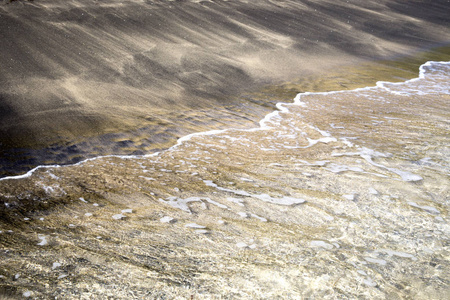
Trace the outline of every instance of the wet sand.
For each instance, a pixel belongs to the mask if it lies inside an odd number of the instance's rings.
[[[277,105],[278,110],[265,118],[257,130],[230,130],[193,136],[156,155],[132,157],[103,157],[70,166],[41,168],[23,179],[0,179],[0,297],[44,299],[286,299],[448,299],[450,294],[448,282],[449,258],[448,237],[449,153],[448,125],[450,92],[448,88],[449,63],[444,68],[427,68],[438,75],[400,84],[385,83],[372,88],[321,94],[306,94],[296,97],[295,103]],[[324,78],[322,83],[335,81]]]
[[[192,132],[229,127],[243,127],[251,125],[272,109],[280,93],[277,86],[295,82],[294,92],[300,92],[298,82],[307,82],[345,66],[362,66],[364,62],[394,59],[450,40],[447,1],[433,1],[432,5],[418,1],[402,4],[396,1],[380,1],[373,3],[358,1],[260,1],[256,3],[244,1],[111,1],[96,3],[89,1],[39,1],[30,2],[20,1],[3,1],[0,6],[0,38],[2,46],[0,81],[0,151],[2,175],[25,171],[34,165],[56,163],[73,163],[83,158],[97,155],[143,153],[169,147],[180,137]],[[345,81],[347,75],[337,72],[337,82]],[[318,81],[311,91],[324,89],[322,82]]]
[[[336,95],[309,95],[303,99],[305,105],[283,105],[277,109],[290,108],[265,120],[266,129],[250,131],[230,130],[219,134],[197,136],[154,156],[100,158],[69,166],[40,168],[27,178],[0,180],[0,298],[121,299],[297,299],[301,298],[400,299],[449,299],[448,199],[448,92],[441,94],[428,87],[426,95],[394,93],[381,89]],[[280,101],[291,103],[298,92],[344,90],[374,85],[377,80],[400,81],[418,76],[418,66],[427,60],[450,60],[449,47],[434,47],[449,40],[447,2],[395,1],[263,1],[135,1],[37,1],[29,2],[18,1],[0,6],[0,36],[3,52],[0,56],[0,112],[1,164],[16,170],[21,156],[24,169],[40,163],[74,162],[85,157],[113,153],[147,153],[172,146],[178,138],[192,132],[226,128],[251,128]]]

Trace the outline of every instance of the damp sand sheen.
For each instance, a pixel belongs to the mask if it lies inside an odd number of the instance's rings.
[[[75,165],[39,167],[21,176],[0,180],[2,220],[0,224],[1,261],[0,266],[0,291],[7,296],[66,299],[252,299],[450,299],[448,200],[449,196],[450,62],[428,62],[420,67],[419,77],[402,83],[379,82],[376,86],[347,91],[298,94],[292,103],[278,103],[276,111],[266,116],[257,128],[220,130],[189,135],[167,150],[147,156],[108,156],[87,160]]]

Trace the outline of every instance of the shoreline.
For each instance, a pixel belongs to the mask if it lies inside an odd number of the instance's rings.
[[[264,124],[272,115],[280,113],[284,111],[283,105],[299,105],[299,100],[301,95],[322,94],[324,95],[349,91],[354,91],[375,88],[384,83],[401,84],[420,79],[423,75],[422,67],[431,62],[439,62],[450,63],[450,46],[440,47],[425,52],[419,51],[413,56],[409,55],[399,60],[393,61],[368,62],[358,66],[348,66],[344,67],[345,72],[340,72],[337,74],[347,73],[353,71],[352,76],[361,76],[361,73],[365,74],[369,74],[367,81],[357,82],[350,81],[349,85],[343,86],[345,89],[330,89],[330,86],[342,85],[341,81],[347,79],[334,73],[326,77],[320,77],[316,75],[320,81],[327,83],[312,91],[299,92],[288,101],[283,101],[283,97],[276,98],[272,110],[270,110],[257,121],[249,123],[258,126],[256,127],[247,128],[245,123],[243,127],[232,127],[193,132],[178,138],[172,145],[166,148],[143,154],[108,154],[90,157],[83,159],[72,164],[56,164],[38,165],[22,174],[0,177],[0,182],[4,180],[16,180],[26,178],[32,176],[34,172],[40,169],[67,167],[79,165],[99,159],[114,158],[127,159],[153,157],[180,146],[184,141],[188,141],[195,136],[212,135],[225,132],[231,130],[255,131],[264,129]],[[304,79],[299,83],[290,83],[262,88],[264,94],[274,88],[286,97],[286,92],[290,92],[294,89],[304,85],[306,80]],[[417,67],[416,77],[410,76],[414,67],[423,59],[432,57],[437,58],[445,58],[448,60],[427,60]],[[377,70],[380,66],[383,70],[382,75],[377,73],[373,74],[373,70]],[[400,73],[393,74],[388,71],[398,70]],[[370,85],[375,78],[383,78]],[[392,81],[387,80],[385,76],[391,79]],[[404,78],[397,75],[403,74]]]
[[[448,209],[446,203],[446,156],[439,149],[448,138],[442,125],[446,112],[440,110],[448,96],[433,93],[433,85],[421,90],[430,94],[415,93],[414,80],[391,85],[385,82],[373,87],[348,91],[300,94],[293,102],[278,105],[279,110],[261,121],[264,129],[230,130],[209,136],[201,133],[181,140],[176,146],[153,157],[122,158],[110,157],[68,167],[37,171],[35,175],[21,180],[0,182],[4,205],[0,205],[3,260],[0,294],[43,296],[55,295],[96,297],[110,295],[116,298],[177,297],[207,299],[214,295],[231,296],[240,299],[317,296],[384,298],[393,294],[409,298],[428,296],[445,299],[448,288],[443,281],[433,281],[431,287],[422,273],[443,276],[446,265],[444,239]],[[395,89],[410,86],[411,96],[396,95]],[[423,78],[424,67],[416,72],[416,78]],[[325,110],[322,103],[331,97],[329,105]],[[123,287],[110,290],[110,285]],[[417,127],[422,129],[417,137]],[[430,144],[423,144],[424,137]]]
[[[31,149],[2,149],[5,157],[11,157],[11,153],[18,151],[28,152],[27,156],[33,156],[45,163],[30,165],[24,164],[25,169],[17,165],[6,171],[0,172],[0,180],[11,177],[21,177],[38,167],[57,165],[63,166],[77,164],[97,157],[116,156],[151,155],[171,148],[181,139],[188,135],[214,130],[239,129],[245,129],[249,126],[255,125],[265,116],[275,110],[277,103],[288,103],[300,92],[306,91],[311,93],[344,90],[351,90],[363,87],[375,86],[378,81],[401,82],[414,78],[417,73],[419,66],[427,61],[434,60],[450,61],[450,45],[445,45],[423,51],[418,51],[393,60],[363,61],[350,65],[344,65],[338,71],[316,74],[288,82],[264,86],[256,91],[247,93],[234,98],[235,106],[239,109],[240,105],[247,105],[247,110],[252,111],[251,115],[247,115],[245,111],[236,111],[232,108],[224,111],[225,118],[233,114],[237,116],[236,120],[231,119],[227,122],[221,122],[210,127],[208,123],[193,128],[179,128],[172,138],[166,139],[163,144],[153,143],[146,148],[125,146],[124,150],[105,150],[98,152],[90,152],[82,147],[89,139],[82,140],[77,143],[69,143],[64,151],[64,145],[51,145],[52,148],[61,147],[56,155],[62,155],[66,152],[70,153],[74,147],[80,149],[78,153],[73,154],[76,160],[71,162],[66,160],[57,161],[43,155],[49,148],[45,148],[35,151]],[[133,136],[146,139],[145,131],[139,135],[131,134],[124,132],[117,132],[118,140],[128,140]],[[94,138],[89,144],[97,145],[101,142]],[[138,132],[139,129],[130,132]],[[243,113],[242,117],[239,113]]]
[[[0,0],[0,67],[0,298],[73,299],[304,299],[450,299],[448,238],[450,234],[449,179],[450,57],[449,4],[447,0],[424,1],[298,0],[144,0],[70,0],[19,0],[6,4]],[[47,164],[12,178],[2,177],[4,166],[17,167],[20,159],[24,167]],[[68,161],[68,165],[50,165],[56,161]]]
[[[0,73],[0,155],[3,159],[0,165],[8,169],[58,161],[72,163],[91,155],[134,153],[140,154],[167,148],[179,138],[192,132],[233,127],[241,123],[253,124],[274,107],[274,102],[287,100],[295,92],[323,88],[320,77],[335,69],[407,54],[418,49],[450,40],[446,30],[448,16],[443,12],[448,3],[442,0],[436,0],[432,6],[418,2],[403,6],[388,0],[368,4],[353,0],[330,3],[326,0],[307,2],[289,0],[281,2],[262,0],[256,4],[238,0],[228,1],[110,1],[106,4],[93,4],[88,1],[39,0],[31,2],[15,1],[0,6],[0,29],[4,50],[0,63],[4,67]],[[284,84],[294,78],[301,78],[293,84]],[[270,87],[258,93],[265,85]]]

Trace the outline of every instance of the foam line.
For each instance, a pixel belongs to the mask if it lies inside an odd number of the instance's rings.
[[[385,86],[386,84],[395,85],[400,85],[410,83],[421,79],[425,79],[428,72],[427,68],[433,70],[435,65],[450,65],[450,62],[442,61],[429,61],[419,66],[419,77],[402,82],[396,82],[378,81],[375,86],[370,87],[359,88],[351,90],[344,90],[324,92],[305,92],[297,94],[291,103],[286,103],[280,102],[276,104],[276,110],[266,115],[259,123],[259,127],[248,129],[239,129],[239,131],[250,132],[273,128],[266,124],[281,113],[289,111],[288,106],[292,105],[296,106],[307,107],[306,103],[302,102],[302,97],[309,95],[330,95],[340,93],[350,92],[367,91],[378,88],[381,88],[390,92],[396,93]],[[135,155],[112,155],[100,156],[86,159],[72,165],[78,165],[101,158],[114,157],[125,159],[140,159],[153,156],[157,156],[166,151],[170,151],[175,149],[185,142],[196,136],[201,136],[214,135],[237,129],[231,128],[227,129],[193,133],[182,137],[177,140],[176,144],[165,150],[158,152],[139,156]],[[0,179],[0,181],[7,180],[21,179],[29,177],[36,171],[43,168],[56,168],[70,166],[70,165],[41,165],[36,167],[24,174],[4,177]]]

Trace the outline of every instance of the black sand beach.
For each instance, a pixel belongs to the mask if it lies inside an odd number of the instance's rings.
[[[215,1],[19,1],[2,1],[0,8],[0,40],[2,51],[0,58],[0,176],[21,173],[39,164],[72,163],[87,157],[111,154],[141,154],[169,147],[180,137],[192,132],[231,127],[248,127],[272,110],[280,95],[272,92],[260,94],[261,89],[289,82],[309,82],[344,66],[358,66],[365,62],[397,59],[424,49],[447,43],[450,39],[448,1],[376,1]],[[314,90],[327,90],[319,81]],[[412,66],[414,77],[421,60]],[[290,95],[302,91],[294,88]],[[337,77],[346,78],[344,72]]]
[[[19,0],[0,2],[0,299],[450,299],[449,201],[450,197],[449,135],[450,101],[449,1],[370,1],[270,1],[193,1],[138,1]],[[5,177],[45,164],[21,176]],[[107,154],[147,154],[121,156]]]

